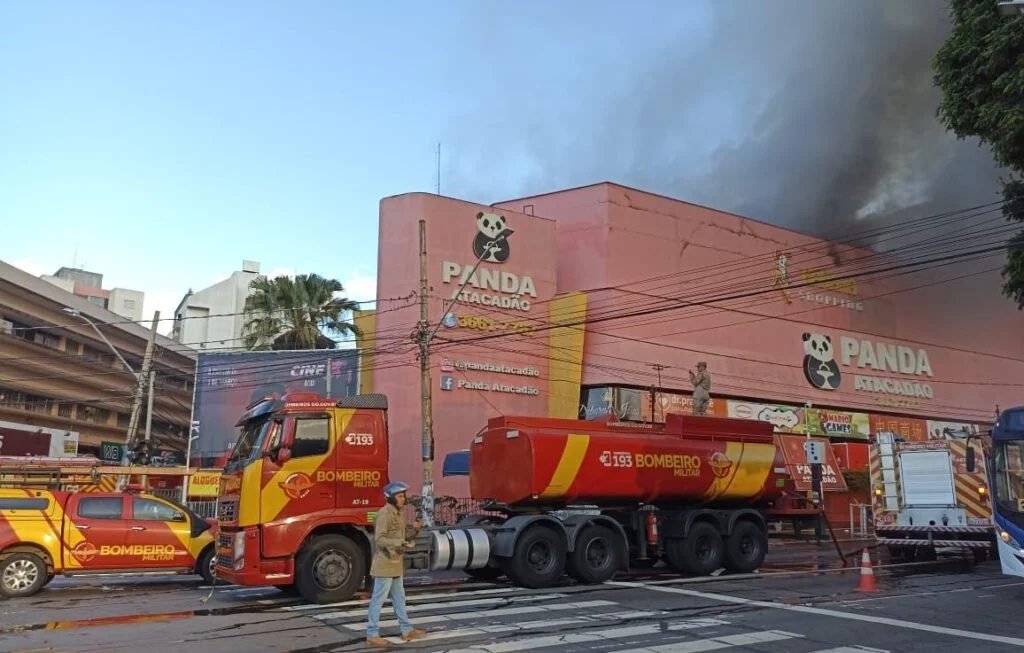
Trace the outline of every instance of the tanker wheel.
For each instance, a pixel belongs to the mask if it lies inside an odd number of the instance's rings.
[[[708,575],[717,569],[721,568],[725,552],[724,542],[718,532],[712,525],[705,522],[696,522],[692,526],[686,538],[670,540],[667,549],[667,554],[670,564],[678,571],[701,576]]]
[[[565,548],[560,538],[549,529],[539,526],[534,526],[522,534],[516,543],[513,555],[509,560],[505,570],[510,579],[518,585],[533,589],[548,587],[558,580],[564,572],[566,553]]]
[[[578,537],[574,551],[567,556],[566,571],[570,577],[582,583],[599,584],[611,579],[619,568],[621,551],[614,533],[608,528],[601,526],[592,526],[585,529]]]
[[[767,552],[767,539],[761,529],[755,524],[749,521],[741,521],[736,523],[731,534],[725,544],[725,564],[728,569],[741,573],[749,573],[758,569],[763,562]]]

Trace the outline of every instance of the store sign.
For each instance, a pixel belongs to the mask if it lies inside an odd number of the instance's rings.
[[[804,332],[803,337],[803,370],[808,383],[819,390],[834,391],[841,388],[847,374],[853,378],[845,383],[855,391],[880,395],[879,404],[911,406],[906,403],[921,398],[932,399],[935,393],[927,379],[934,376],[927,351],[883,341],[873,341],[845,336],[840,336],[838,358],[832,335],[816,332]],[[881,373],[878,375],[861,373],[861,369]],[[902,377],[888,376],[892,374],[906,375]]]
[[[857,299],[858,293],[856,281],[851,279],[841,279],[830,273],[819,269],[802,269],[799,274],[798,286],[795,290],[797,298],[806,302],[845,308],[850,310],[863,311],[864,307],[863,302]],[[775,274],[773,287],[779,289],[787,303],[792,303],[789,257],[785,252],[776,250],[774,262]]]
[[[100,452],[99,459],[105,461],[120,464],[124,459],[125,448],[123,443],[104,441],[101,441]]]
[[[201,498],[208,497],[217,497],[219,492],[219,484],[221,476],[221,470],[201,470],[192,475],[189,480],[188,489],[188,496],[193,497]]]
[[[476,232],[471,248],[474,258],[472,262],[466,263],[443,261],[441,271],[442,283],[455,286],[450,297],[456,301],[513,310],[530,311],[530,300],[538,297],[533,279],[527,275],[520,276],[510,272],[488,267],[483,264],[503,264],[512,256],[509,238],[513,233],[504,216],[492,213],[478,212],[476,216]]]
[[[865,413],[772,404],[763,404],[728,400],[727,411],[729,417],[744,419],[754,419],[772,424],[776,433],[805,434],[838,438],[868,440],[870,431],[870,417]]]
[[[495,392],[520,395],[538,396],[540,393],[539,389],[530,385],[515,385],[497,382],[493,383],[481,381],[474,381],[466,379],[456,379],[452,376],[446,375],[442,375],[440,379],[440,386],[443,391],[466,390],[471,390],[487,392]]]
[[[812,468],[806,461],[804,445],[809,439],[803,436],[783,435],[778,437],[781,442],[785,463],[797,491],[803,492],[812,491]],[[826,452],[825,461],[822,466],[822,491],[847,491],[848,487],[840,468],[833,449],[828,440],[814,438],[810,440],[821,442]]]
[[[892,433],[906,441],[922,441],[927,439],[927,423],[921,419],[871,414],[870,419],[871,433],[876,434],[883,432]]]
[[[446,373],[475,371],[532,377],[540,377],[540,370],[530,367],[518,367],[501,364],[483,363],[472,361],[462,361],[443,358],[440,365],[441,372]]]
[[[666,392],[656,392],[654,396],[654,409],[653,422],[664,423],[666,414],[678,414],[689,415],[693,413],[693,400],[691,394],[686,394]],[[706,411],[706,415],[724,417],[728,416],[725,400],[710,398]],[[650,393],[647,393],[648,400],[640,403],[642,421],[648,422],[652,421]]]

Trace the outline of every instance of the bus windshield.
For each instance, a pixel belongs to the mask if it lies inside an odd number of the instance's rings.
[[[995,467],[995,498],[1000,511],[1024,512],[1024,464],[1024,439],[1002,441],[995,443],[994,457]]]

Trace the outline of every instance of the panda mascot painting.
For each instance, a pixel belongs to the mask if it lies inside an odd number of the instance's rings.
[[[830,336],[814,333],[804,332],[803,337],[803,344],[804,354],[803,367],[805,376],[809,383],[818,389],[832,391],[838,389],[841,379],[841,373],[838,365],[834,359],[834,350]]]
[[[478,232],[473,243],[473,251],[477,258],[485,262],[500,263],[507,261],[510,255],[510,249],[506,238],[514,232],[506,227],[506,217],[490,213],[478,212],[476,220]]]

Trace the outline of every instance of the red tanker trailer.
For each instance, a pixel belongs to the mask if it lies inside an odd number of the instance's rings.
[[[433,570],[460,568],[479,578],[495,578],[504,574],[521,586],[542,587],[552,583],[564,572],[582,582],[602,582],[629,566],[651,566],[661,558],[679,572],[706,575],[722,568],[750,573],[762,564],[767,548],[767,529],[763,513],[781,494],[787,473],[781,448],[776,443],[771,424],[756,421],[669,414],[664,427],[539,418],[501,417],[490,420],[485,430],[475,438],[468,455],[471,495],[504,516],[469,515],[456,528],[433,531]]]
[[[527,587],[548,587],[565,573],[582,582],[598,583],[631,566],[649,566],[662,558],[677,571],[705,575],[722,568],[748,573],[761,565],[767,550],[767,529],[763,513],[781,493],[786,470],[770,424],[745,420],[669,415],[664,426],[615,424],[585,421],[516,417],[493,418],[471,444],[468,461],[472,497],[482,501],[486,514],[469,515],[454,527],[425,529],[407,561],[415,568],[460,569],[482,579],[502,576]],[[388,481],[390,439],[387,428],[387,398],[377,393],[334,400],[304,393],[254,403],[240,420],[241,435],[221,477],[218,507],[220,526],[217,573],[233,584],[294,587],[308,600],[322,603],[348,600],[362,583],[371,563],[373,518],[383,501],[380,490]]]

